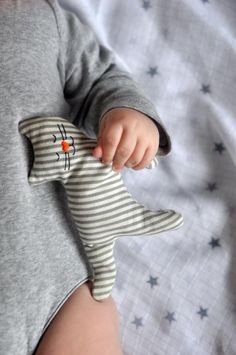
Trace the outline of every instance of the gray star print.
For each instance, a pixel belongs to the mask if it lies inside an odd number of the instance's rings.
[[[226,150],[223,144],[224,143],[214,143],[215,147],[214,151],[218,152],[221,156],[222,152]]]
[[[206,190],[210,191],[211,192],[215,191],[217,188],[217,184],[215,183],[208,183],[207,186]]]
[[[201,319],[201,321],[204,317],[208,317],[207,311],[208,313],[208,308],[205,309],[200,306],[200,310],[196,313],[200,315]]]
[[[212,238],[210,242],[209,241],[209,245],[211,245],[212,249],[216,248],[217,247],[221,247],[220,242],[219,244],[220,239],[218,238],[219,239]]]
[[[211,93],[210,85],[206,85],[202,84],[201,90],[199,91],[201,91],[205,94]]]
[[[149,67],[149,69],[147,73],[148,74],[152,77],[154,77],[154,76],[159,74],[158,69],[158,67],[156,66],[154,67]]]
[[[151,6],[150,1],[146,0],[143,0],[142,3],[142,8],[146,10],[149,10],[147,9],[151,8]]]
[[[158,285],[157,279],[159,278],[155,277],[152,277],[150,274],[150,277],[148,281],[146,282],[150,284],[151,288],[152,288],[157,285]]]
[[[135,324],[136,328],[137,330],[138,328],[143,326],[142,319],[144,318],[141,317],[139,318],[135,316],[135,318],[132,322],[132,324]]]
[[[176,321],[175,316],[175,312],[170,313],[172,312],[167,312],[167,314],[165,318],[166,319],[170,322],[168,323],[173,323],[171,322]]]

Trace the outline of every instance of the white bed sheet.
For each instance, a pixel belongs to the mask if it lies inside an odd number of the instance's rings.
[[[236,0],[149,0],[145,1],[109,0],[60,0],[67,8],[75,11],[84,21],[89,23],[103,43],[114,50],[118,59],[133,75],[153,101],[171,136],[173,145],[172,153],[167,157],[161,158],[157,169],[139,171],[125,170],[123,175],[130,192],[141,202],[152,209],[171,208],[183,212],[186,224],[180,230],[162,234],[155,238],[124,238],[116,243],[116,255],[118,270],[117,280],[113,295],[117,303],[121,318],[122,343],[125,355],[236,355],[236,138]]]

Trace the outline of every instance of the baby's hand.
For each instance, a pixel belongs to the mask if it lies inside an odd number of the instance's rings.
[[[135,169],[141,169],[147,167],[151,162],[157,152],[159,145],[159,132],[154,122],[147,116],[133,109],[125,108],[117,108],[109,111],[103,117],[100,126],[97,145],[93,151],[93,156],[101,159],[104,164],[112,164],[113,170],[120,171],[125,166]]]

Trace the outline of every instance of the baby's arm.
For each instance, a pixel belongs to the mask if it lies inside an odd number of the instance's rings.
[[[104,115],[101,122],[98,137],[98,143],[93,152],[94,156],[101,159],[104,164],[112,164],[115,171],[120,171],[124,166],[135,169],[135,170],[145,168],[149,165],[156,154],[159,146],[159,133],[156,125],[151,119],[142,113],[132,109],[126,108],[118,108],[111,110]]]
[[[59,70],[62,76],[65,96],[71,108],[71,114],[75,124],[86,132],[91,138],[99,137],[99,143],[93,154],[109,164],[113,160],[115,170],[121,170],[124,165],[139,169],[148,165],[158,150],[158,154],[167,154],[170,149],[170,140],[164,129],[156,112],[154,105],[147,99],[138,86],[130,77],[128,73],[118,67],[115,63],[112,53],[99,44],[91,30],[83,25],[75,15],[66,12],[56,6],[55,10],[60,36],[61,50]],[[160,145],[159,142],[159,132],[160,134]],[[163,146],[163,136],[165,141]]]

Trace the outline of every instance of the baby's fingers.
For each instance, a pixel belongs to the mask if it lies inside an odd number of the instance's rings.
[[[126,163],[131,155],[132,155],[136,145],[136,142],[133,137],[130,133],[124,131],[116,151],[113,161],[113,169],[116,171],[120,171],[126,164]]]
[[[146,147],[142,141],[138,142],[133,150],[132,154],[126,162],[126,167],[130,168],[134,168],[139,164],[140,164],[142,160],[145,153]]]
[[[92,153],[95,158],[100,159],[101,159],[102,155],[102,148],[100,140],[99,139],[95,148],[94,148]]]
[[[122,135],[122,127],[118,125],[114,125],[114,126],[105,127],[103,131],[101,132],[101,136],[99,140],[102,150],[102,161],[104,164],[108,164],[112,163],[113,160]]]
[[[155,155],[155,150],[154,150],[151,148],[147,148],[143,155],[143,156],[139,163],[135,165],[133,165],[133,169],[137,170],[145,168],[149,166]]]

